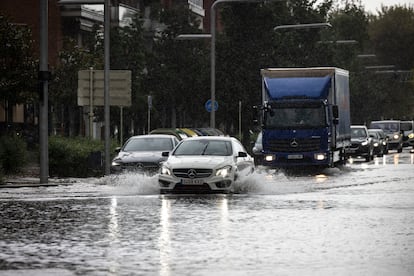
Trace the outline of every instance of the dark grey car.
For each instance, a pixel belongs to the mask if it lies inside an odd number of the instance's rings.
[[[352,125],[351,128],[351,146],[346,149],[346,154],[351,157],[364,157],[367,162],[373,159],[373,142],[371,137],[369,136],[367,127],[363,125]]]
[[[369,134],[373,141],[374,150],[374,154],[381,157],[383,155],[388,153],[388,138],[386,134],[381,130],[383,129],[368,129]]]
[[[123,146],[119,150],[116,156],[112,161],[111,168],[112,173],[130,172],[132,171],[153,174],[157,173],[160,167],[160,163],[166,160],[166,157],[162,157],[162,152],[172,151],[179,142],[175,136],[169,135],[149,134],[151,135],[146,135],[134,136],[128,139]]]

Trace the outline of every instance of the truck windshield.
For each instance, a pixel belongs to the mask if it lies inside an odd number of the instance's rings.
[[[265,113],[264,121],[267,128],[318,128],[326,126],[325,109],[323,105],[311,106],[302,107],[304,106],[290,107],[292,106],[284,107],[274,107]]]

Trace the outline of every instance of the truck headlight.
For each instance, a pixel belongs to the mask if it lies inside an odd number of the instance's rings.
[[[265,155],[265,158],[264,156],[265,161],[270,162],[274,160],[275,160],[275,156],[273,155]]]
[[[400,136],[398,135],[400,134],[394,134],[393,138],[394,140],[398,140]]]
[[[414,137],[414,133],[410,133],[408,136],[408,138],[413,139]]]
[[[232,169],[232,167],[230,166],[226,166],[222,168],[221,168],[216,171],[216,176],[223,176],[221,177],[225,178],[229,176]]]
[[[314,154],[314,159],[317,160],[321,161],[326,159],[326,154],[324,153],[318,153]]]
[[[163,165],[161,168],[161,174],[166,175],[171,175],[171,171],[168,167]]]

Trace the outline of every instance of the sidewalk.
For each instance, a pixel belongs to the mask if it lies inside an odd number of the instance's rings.
[[[40,183],[40,178],[38,177],[13,177],[11,178],[7,178],[5,179],[3,184],[0,184],[0,188],[13,188],[34,187],[42,187],[64,185],[66,185],[73,184],[61,179],[48,179],[48,183]]]
[[[29,164],[23,169],[21,173],[15,175],[11,175],[5,176],[2,183],[0,183],[0,188],[12,188],[35,187],[43,187],[63,185],[70,185],[74,182],[66,179],[52,178],[48,179],[47,183],[40,183],[40,169],[38,164]]]

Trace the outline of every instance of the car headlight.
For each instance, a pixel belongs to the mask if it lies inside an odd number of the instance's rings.
[[[379,145],[378,141],[377,143],[376,141],[374,144],[374,147],[378,147]]]
[[[162,166],[161,169],[161,174],[166,175],[171,175],[171,171],[170,168],[169,168],[166,166]]]
[[[368,141],[365,141],[360,144],[363,146],[364,146],[368,145]]]
[[[120,166],[121,164],[122,163],[118,160],[113,160],[111,165],[114,166]]]
[[[413,139],[414,137],[414,133],[410,133],[408,136],[408,138]]]
[[[400,136],[398,135],[400,134],[394,134],[393,139],[398,140]]]
[[[226,166],[222,168],[221,168],[216,171],[216,176],[222,176],[224,178],[229,176],[231,172],[232,168],[231,166]]]

